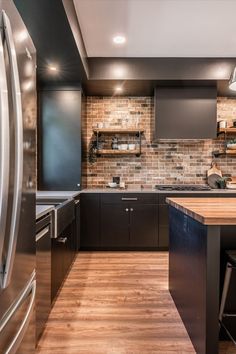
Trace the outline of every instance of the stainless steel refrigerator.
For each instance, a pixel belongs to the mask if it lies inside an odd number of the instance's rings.
[[[13,353],[24,354],[35,353],[35,332],[34,309],[36,284],[35,279],[35,188],[36,182],[35,149],[36,105],[36,51],[26,28],[12,0],[0,0],[0,131],[0,353]]]

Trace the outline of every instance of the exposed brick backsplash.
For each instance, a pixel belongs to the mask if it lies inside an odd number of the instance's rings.
[[[83,179],[88,187],[103,187],[111,180],[113,176],[120,176],[121,180],[128,186],[137,187],[141,185],[145,187],[152,187],[156,184],[181,183],[187,183],[200,184],[206,182],[206,171],[210,168],[212,161],[212,151],[224,148],[224,140],[219,140],[183,141],[185,140],[153,142],[154,123],[154,102],[153,97],[97,97],[89,96],[86,101],[86,121],[83,125]],[[106,156],[98,157],[94,163],[90,163],[88,157],[90,144],[94,138],[92,129],[102,122],[106,124],[110,127],[135,126],[139,121],[139,126],[145,130],[142,140],[142,153],[140,157],[132,156]],[[217,120],[224,119],[230,121],[236,118],[236,99],[219,97],[217,104]],[[218,166],[221,168],[224,175],[232,175],[236,176],[236,158],[222,157],[216,159]],[[133,141],[134,137],[130,136],[119,136],[120,140],[124,140],[129,142]],[[110,137],[104,136],[104,140],[108,140],[109,147],[111,143]]]

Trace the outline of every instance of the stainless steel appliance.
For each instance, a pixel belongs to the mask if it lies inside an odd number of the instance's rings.
[[[37,280],[36,303],[36,340],[38,341],[43,332],[44,328],[50,312],[51,308],[51,227],[52,223],[51,218],[51,214],[50,212],[38,219],[36,223],[36,266],[37,272],[36,276]]]
[[[158,190],[167,191],[208,191],[212,189],[209,186],[205,185],[185,185],[187,184],[180,185],[176,185],[172,184],[174,185],[157,185],[154,187]]]
[[[36,284],[35,277],[35,182],[36,177],[35,156],[36,97],[36,54],[34,46],[23,22],[12,0],[0,0],[0,137],[0,353],[16,354],[30,354],[35,352],[35,332],[34,309]]]

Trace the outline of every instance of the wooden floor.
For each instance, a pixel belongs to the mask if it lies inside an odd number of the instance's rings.
[[[195,352],[168,291],[168,254],[164,252],[160,253],[148,252],[81,252],[78,256],[51,313],[47,326],[38,346],[37,354],[148,354],[191,354]],[[220,354],[236,354],[235,349],[229,343],[222,343]]]

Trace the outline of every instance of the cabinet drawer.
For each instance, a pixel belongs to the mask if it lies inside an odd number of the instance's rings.
[[[107,204],[107,203],[111,204],[116,203],[131,203],[152,204],[156,204],[157,202],[157,194],[153,193],[123,193],[117,192],[119,193],[107,193],[101,194],[101,201],[103,204]]]

